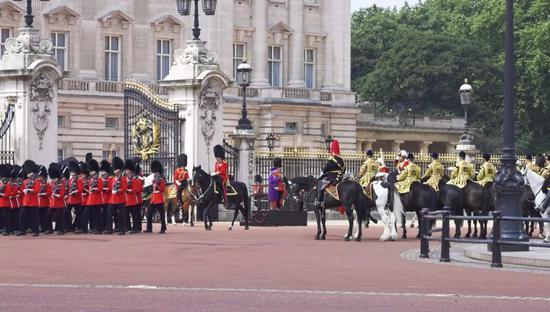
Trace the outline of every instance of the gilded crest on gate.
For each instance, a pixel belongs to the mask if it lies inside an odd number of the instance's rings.
[[[142,117],[136,123],[131,129],[132,135],[132,142],[134,149],[135,153],[138,154],[141,159],[146,160],[150,158],[154,154],[158,153],[160,146],[160,125],[146,118]]]

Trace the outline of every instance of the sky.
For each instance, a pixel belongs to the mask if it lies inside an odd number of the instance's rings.
[[[400,7],[404,5],[405,1],[406,0],[351,0],[351,7],[352,11],[355,11],[363,7],[369,7],[375,4],[378,6],[391,8],[395,6]],[[418,3],[418,0],[408,0],[409,5],[412,5]]]

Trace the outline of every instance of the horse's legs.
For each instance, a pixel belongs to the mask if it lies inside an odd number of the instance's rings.
[[[420,211],[417,211],[416,213],[416,217],[420,225],[421,214],[420,216]],[[418,227],[418,232],[416,236],[417,239],[420,239],[421,238],[420,227]]]
[[[401,239],[407,239],[406,221],[406,213],[405,211],[402,215],[402,224],[401,229],[402,227],[403,233]]]
[[[320,210],[319,212],[320,206],[316,205],[314,209],[315,217],[316,217],[317,229],[317,233],[315,237],[316,240],[320,240],[321,230],[321,225]]]
[[[245,222],[245,230],[249,230],[249,213],[248,209],[245,208],[247,207],[246,205],[242,208],[242,212]]]
[[[203,212],[203,216],[204,226],[207,231],[208,229],[208,213],[209,205],[206,205],[208,206],[204,207]]]
[[[326,209],[327,208],[323,207],[321,213],[321,219],[323,231],[321,236],[321,240],[325,240],[326,238],[327,231],[326,226]]]
[[[232,229],[234,225],[234,223],[238,216],[239,210],[237,207],[235,207],[233,221],[232,219],[231,225],[228,229],[228,230],[232,230]]]
[[[462,222],[458,220],[454,220],[455,228],[455,233],[454,238],[460,238],[461,234],[461,228],[462,224],[461,224]]]
[[[467,222],[468,226],[468,230],[465,236],[465,238],[470,238],[471,236],[471,220],[468,220]],[[466,210],[466,215],[469,216],[470,216],[471,212],[467,211]]]
[[[362,237],[362,229],[363,217],[364,217],[360,212],[357,217],[358,229],[357,238],[356,236],[356,241],[361,241]],[[368,216],[367,219],[368,221]]]
[[[474,234],[473,232],[472,238],[476,238],[478,237],[477,220],[475,220],[473,221],[474,227]],[[479,213],[475,211],[471,214],[473,214],[473,216],[478,216],[479,214]]]
[[[347,235],[346,233],[345,240],[348,241],[349,241],[352,236],[353,230],[353,225],[354,221],[353,212],[351,209],[346,209],[346,213],[348,220],[349,225]]]

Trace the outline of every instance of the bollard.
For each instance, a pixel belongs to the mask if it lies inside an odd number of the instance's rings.
[[[492,247],[492,260],[491,267],[498,268],[503,267],[502,261],[501,248],[499,241],[501,238],[501,230],[500,226],[502,214],[500,211],[492,211],[493,219],[493,224]]]
[[[429,221],[424,217],[429,214],[429,209],[425,208],[421,210],[421,220],[419,220],[420,228],[420,252],[419,258],[429,258],[429,242],[427,238],[428,234],[428,230],[429,226],[427,221]]]
[[[443,220],[442,218],[442,223],[441,246],[441,255],[440,262],[450,262],[450,241],[449,243],[450,235],[450,226],[449,228],[450,212],[448,211],[443,211],[442,214]]]

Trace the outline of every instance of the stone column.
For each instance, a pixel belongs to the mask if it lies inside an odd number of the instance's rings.
[[[234,134],[231,136],[234,140],[235,144],[239,154],[239,159],[238,170],[236,180],[237,180],[246,184],[248,188],[250,193],[252,192],[251,187],[253,183],[253,179],[255,174],[254,169],[255,171],[254,160],[255,160],[254,145],[256,136],[254,131],[240,130],[236,130]]]
[[[333,90],[333,62],[334,48],[333,23],[329,22],[334,19],[332,9],[332,5],[334,1],[324,1],[321,10],[322,10],[323,30],[327,35],[324,44],[324,52],[323,73],[324,71],[323,79],[323,83],[322,88],[325,90]]]
[[[424,141],[420,142],[420,153],[425,154],[429,154],[429,146],[434,142],[428,141]]]
[[[304,37],[303,33],[304,13],[304,0],[291,0],[289,6],[289,26],[293,31],[293,32],[289,49],[290,61],[289,71],[290,79],[288,83],[288,87],[295,88],[305,88],[304,71]]]
[[[255,30],[253,41],[253,49],[254,53],[252,78],[251,85],[254,87],[265,87],[269,86],[269,82],[267,78],[268,73],[267,66],[268,49],[267,44],[267,0],[253,0],[253,26]]]
[[[405,142],[403,141],[401,141],[397,140],[392,142],[392,151],[390,152],[393,152],[397,154],[401,149],[401,146],[399,146]]]
[[[372,150],[372,147],[373,145],[376,141],[376,139],[366,139],[365,142],[365,150]]]

